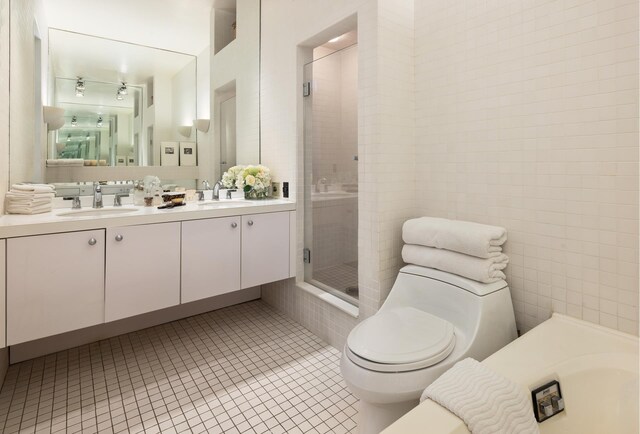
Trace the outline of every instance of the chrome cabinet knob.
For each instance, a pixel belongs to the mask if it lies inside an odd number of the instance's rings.
[[[232,222],[231,225],[232,228],[236,228],[237,227],[237,223],[236,222]]]
[[[248,223],[249,226],[253,226],[254,222],[251,220],[249,220]]]
[[[119,234],[115,236],[115,240],[118,242],[119,242],[123,240],[123,236],[120,234]]]
[[[89,245],[92,246],[96,245],[97,241],[95,238],[90,238],[90,240],[88,242]]]

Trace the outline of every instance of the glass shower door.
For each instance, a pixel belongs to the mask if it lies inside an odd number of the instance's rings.
[[[357,45],[353,45],[315,60],[304,67],[305,93],[304,103],[305,173],[305,281],[357,305],[358,301],[358,195],[357,118]]]

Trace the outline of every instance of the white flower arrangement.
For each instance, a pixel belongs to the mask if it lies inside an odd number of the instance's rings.
[[[248,166],[234,166],[224,173],[222,179],[222,183],[225,188],[235,188],[243,190],[247,195],[255,197],[267,197],[272,180],[270,170],[268,167],[261,165],[250,165]]]
[[[223,174],[221,182],[224,188],[229,189],[238,189],[242,190],[244,187],[244,181],[241,175],[245,168],[245,166],[238,165],[230,168]]]

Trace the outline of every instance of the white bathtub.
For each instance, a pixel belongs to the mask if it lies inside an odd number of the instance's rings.
[[[530,391],[552,380],[559,380],[565,404],[565,411],[539,424],[540,434],[609,434],[638,434],[639,430],[639,354],[638,337],[619,332],[586,322],[555,314],[550,319],[486,359],[483,363],[521,385],[529,396]],[[463,421],[433,401],[427,400],[385,430],[383,434],[408,434],[415,433],[444,434],[469,434],[468,430]]]

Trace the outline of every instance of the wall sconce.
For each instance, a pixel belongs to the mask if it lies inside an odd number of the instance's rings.
[[[177,129],[178,133],[184,137],[188,139],[191,135],[192,126],[179,126]]]
[[[103,117],[101,116],[99,116],[97,120],[96,127],[98,128],[102,128],[103,124]]]
[[[78,123],[77,121],[77,117],[74,115],[72,118],[71,122],[71,126],[73,127],[77,127]]]
[[[48,131],[53,131],[58,129],[62,127],[65,123],[64,116],[64,109],[52,106],[43,106],[43,122],[47,123],[47,127]]]
[[[208,132],[210,127],[210,120],[208,119],[195,119],[193,122],[193,126],[194,126],[196,130],[204,133]]]

